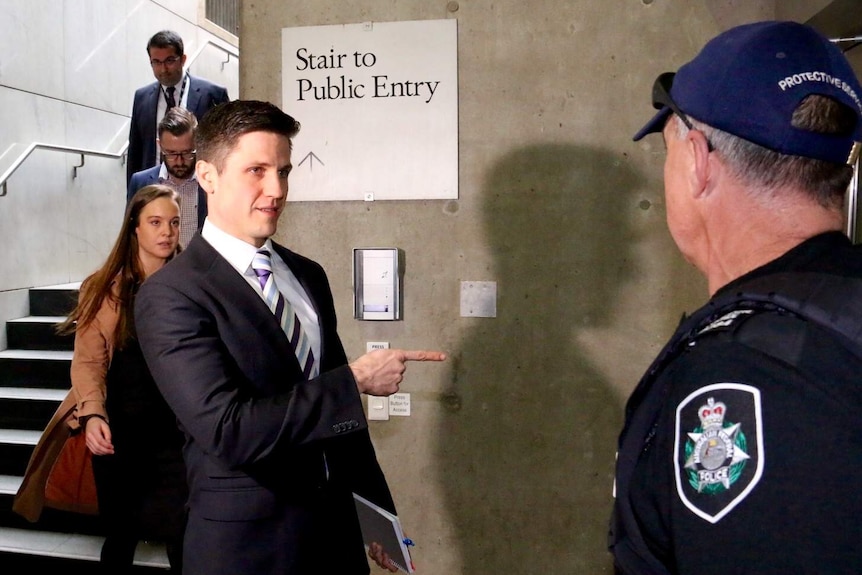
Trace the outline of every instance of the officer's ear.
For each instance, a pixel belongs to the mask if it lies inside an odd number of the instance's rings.
[[[710,181],[715,175],[711,172],[715,167],[712,163],[713,157],[711,144],[704,133],[697,129],[691,129],[686,134],[686,142],[688,150],[692,157],[693,165],[692,176],[695,180],[694,185],[695,195],[699,196],[704,193],[708,193],[712,186]]]

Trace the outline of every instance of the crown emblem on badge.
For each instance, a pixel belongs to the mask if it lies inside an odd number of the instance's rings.
[[[739,478],[745,461],[750,457],[745,451],[745,438],[739,423],[730,423],[725,427],[726,404],[720,401],[715,401],[714,397],[708,397],[705,404],[699,407],[697,413],[701,423],[701,428],[687,434],[689,439],[686,445],[686,454],[685,467],[688,471],[690,484],[700,493],[714,494],[728,489]]]
[[[726,406],[723,402],[715,402],[714,398],[708,398],[706,405],[699,406],[698,414],[703,428],[717,426],[721,427],[725,418]]]

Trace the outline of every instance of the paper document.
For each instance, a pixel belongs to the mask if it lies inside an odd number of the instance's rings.
[[[353,493],[355,504],[365,546],[367,552],[372,542],[380,544],[393,562],[400,570],[406,573],[413,573],[414,569],[408,548],[409,540],[404,537],[400,522],[397,516],[355,493]]]

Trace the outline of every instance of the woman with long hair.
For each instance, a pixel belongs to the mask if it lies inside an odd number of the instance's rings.
[[[76,334],[70,378],[77,401],[78,422],[84,430],[87,446],[92,453],[100,515],[104,521],[106,536],[101,552],[101,571],[115,575],[129,572],[132,567],[136,545],[141,539],[165,541],[172,572],[181,573],[182,536],[185,524],[186,481],[181,452],[183,439],[172,413],[162,398],[149,372],[136,339],[133,313],[135,296],[141,284],[179,252],[179,206],[177,193],[168,186],[153,185],[142,188],[129,201],[120,233],[104,265],[82,283],[77,306],[59,331]]]

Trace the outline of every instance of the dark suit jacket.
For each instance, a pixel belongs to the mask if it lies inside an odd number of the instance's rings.
[[[190,512],[185,541],[185,575],[304,574],[315,572],[356,574],[369,572],[351,494],[356,492],[394,512],[394,505],[370,440],[359,394],[336,329],[336,317],[328,279],[319,264],[274,244],[274,248],[299,279],[317,310],[321,331],[321,376],[303,382],[300,366],[286,336],[258,293],[198,234],[184,251],[144,283],[137,297],[135,312],[137,333],[151,373],[188,437],[184,453],[189,474]]]
[[[159,183],[159,176],[161,164],[152,168],[138,172],[132,175],[131,179],[128,186],[127,197],[127,204],[137,191],[148,185]],[[202,188],[198,186],[197,230],[200,231],[206,218],[208,212],[206,194]]]
[[[157,165],[158,161],[156,154],[156,117],[158,100],[162,95],[159,82],[152,83],[135,91],[130,126],[127,166],[127,183],[135,173]],[[218,104],[229,100],[227,90],[223,87],[212,83],[206,80],[189,75],[189,82],[187,108],[200,120],[209,109]]]

